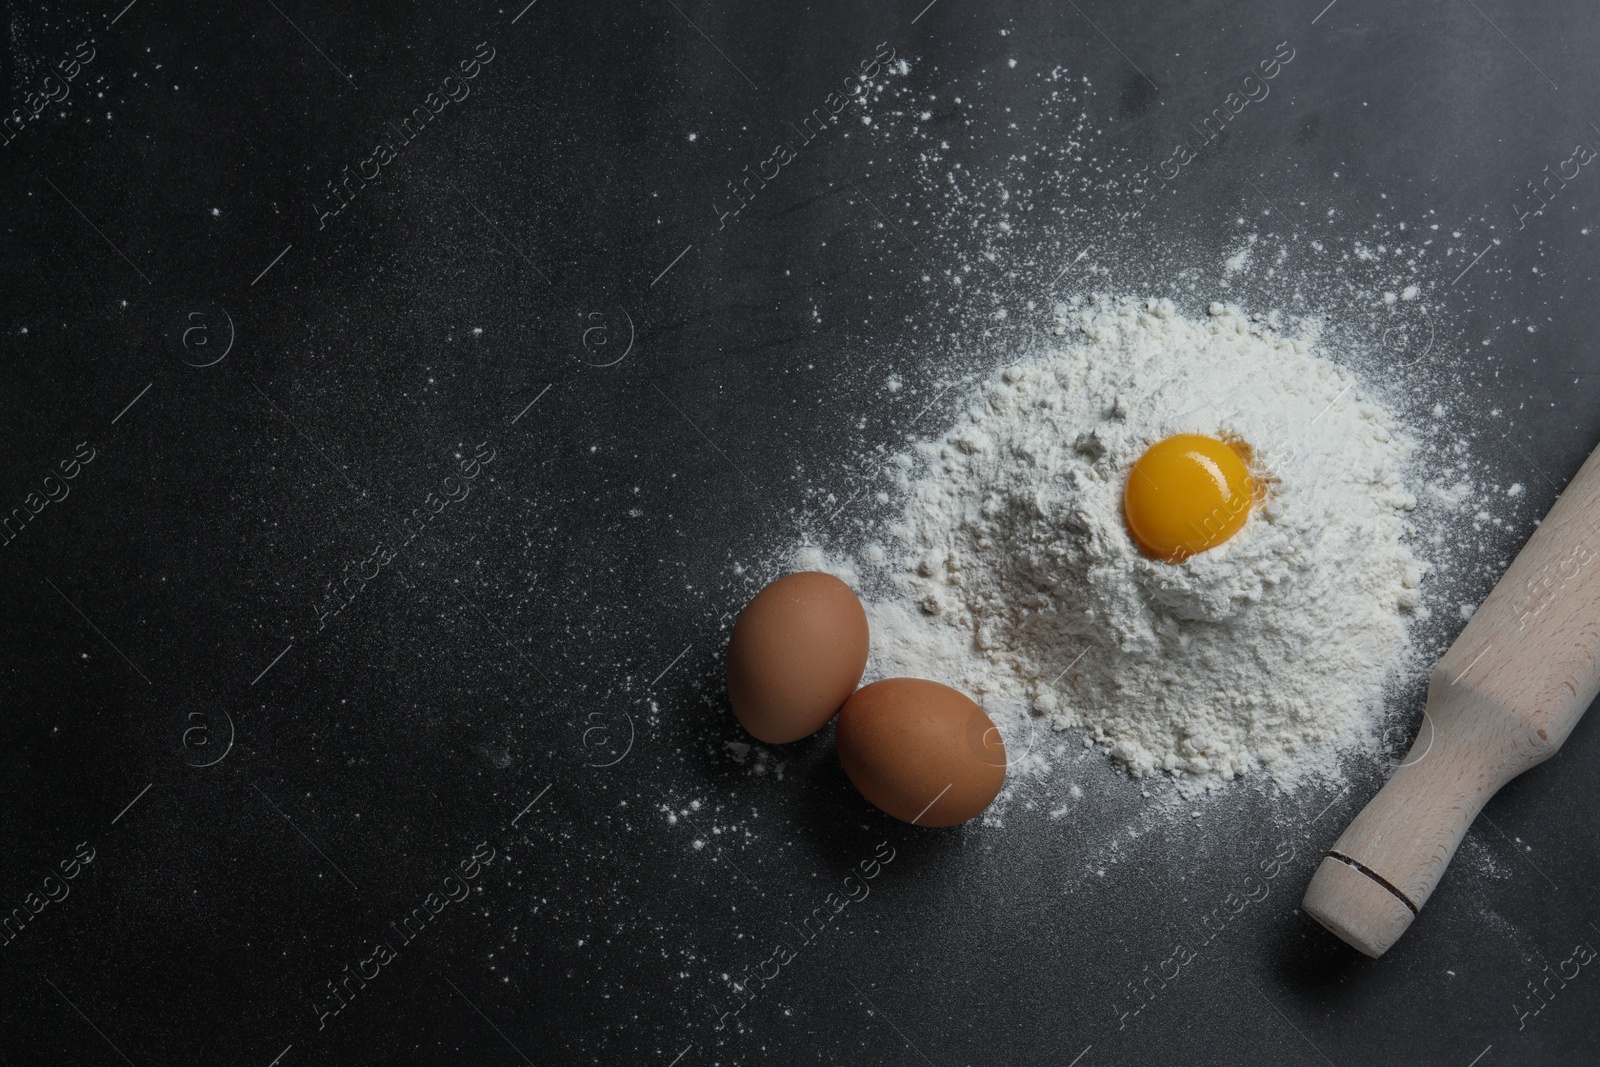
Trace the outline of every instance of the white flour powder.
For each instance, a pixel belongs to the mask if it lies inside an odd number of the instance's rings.
[[[1188,793],[1261,768],[1288,788],[1307,775],[1333,775],[1340,752],[1374,739],[1387,687],[1402,675],[1409,652],[1407,628],[1427,566],[1410,552],[1408,514],[1416,502],[1405,486],[1413,445],[1390,412],[1347,371],[1318,355],[1313,337],[1295,336],[1217,304],[1203,321],[1188,320],[1165,301],[1093,300],[1058,312],[1062,347],[1000,372],[975,392],[952,428],[895,460],[904,513],[887,544],[867,548],[857,580],[891,593],[869,604],[873,645],[869,676],[913,675],[946,680],[983,703],[1014,747],[1035,721],[1079,730],[1139,776],[1168,771]],[[1130,465],[1151,443],[1179,432],[1239,438],[1249,444],[1269,498],[1231,540],[1176,565],[1143,557],[1126,533],[1121,500]],[[813,552],[808,565],[829,565]]]

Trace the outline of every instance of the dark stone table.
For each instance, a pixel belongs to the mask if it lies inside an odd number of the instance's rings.
[[[1530,218],[1532,184],[1600,136],[1593,7],[1490,2],[1139,5],[901,0],[895,4],[340,4],[113,2],[7,6],[3,349],[4,659],[0,1062],[82,1064],[1081,1064],[1593,1064],[1600,977],[1571,960],[1595,942],[1597,730],[1581,724],[1562,753],[1493,800],[1420,922],[1384,960],[1359,959],[1295,910],[1317,857],[1380,781],[1368,766],[1343,789],[1226,790],[1168,818],[1097,754],[1018,789],[998,825],[920,833],[868,810],[841,775],[826,734],[779,751],[743,749],[720,692],[721,657],[731,617],[803,536],[848,541],[884,519],[869,497],[886,455],[949,412],[961,379],[1037,333],[1052,302],[1102,288],[1269,306],[1282,279],[1221,267],[1247,232],[1336,249],[1296,312],[1349,315],[1340,255],[1400,231],[1439,335],[1404,365],[1455,369],[1449,417],[1496,480],[1528,487],[1514,519],[1462,530],[1460,588],[1480,598],[1597,438],[1595,249],[1600,178],[1575,177]],[[1281,41],[1295,59],[1162,187],[1150,175]],[[911,65],[881,98],[820,132],[805,123],[883,46]],[[1009,206],[939,192],[937,176],[954,166],[1015,191]],[[837,907],[848,874],[867,865],[870,893]],[[1421,707],[1415,691],[1397,711],[1396,753]]]

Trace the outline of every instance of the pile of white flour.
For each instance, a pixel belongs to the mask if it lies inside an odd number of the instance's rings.
[[[868,603],[872,632],[871,678],[910,674],[954,684],[985,706],[1011,742],[1041,717],[1059,730],[1077,729],[1139,776],[1168,771],[1187,793],[1260,769],[1289,789],[1306,775],[1334,775],[1340,753],[1375,738],[1387,689],[1408,667],[1408,626],[1427,567],[1408,548],[1408,463],[1415,447],[1394,416],[1349,373],[1317,353],[1316,342],[1215,303],[1201,322],[1185,318],[1167,301],[1097,300],[1059,309],[1061,347],[999,373],[976,390],[951,428],[896,459],[896,480],[905,511],[884,543],[869,546],[855,565],[831,565],[814,552],[805,563],[842,572],[884,595]],[[1249,444],[1268,497],[1234,538],[1176,565],[1144,557],[1127,534],[1121,503],[1130,465],[1151,443],[1181,432],[1239,439]]]

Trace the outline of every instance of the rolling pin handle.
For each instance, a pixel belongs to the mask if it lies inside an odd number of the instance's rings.
[[[1376,958],[1394,944],[1428,901],[1474,818],[1504,784],[1556,752],[1600,690],[1600,565],[1594,542],[1600,518],[1600,451],[1593,452],[1432,672],[1422,730],[1405,762],[1334,843],[1314,875],[1302,903],[1307,913],[1359,951]]]

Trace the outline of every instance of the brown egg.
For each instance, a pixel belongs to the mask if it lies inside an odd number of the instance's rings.
[[[1004,743],[992,721],[979,706],[961,692],[938,683],[921,679],[895,678],[875,682],[856,691],[841,710],[835,730],[836,747],[848,778],[868,801],[888,814],[915,825],[941,827],[959,824],[983,812],[998,794],[1004,781],[1007,760]]]
[[[761,741],[777,744],[795,741],[818,731],[829,721],[858,685],[868,657],[869,635],[866,613],[853,591],[840,579],[820,572],[802,572],[781,577],[761,590],[741,613],[734,627],[728,652],[727,689],[734,712],[746,730]]]

